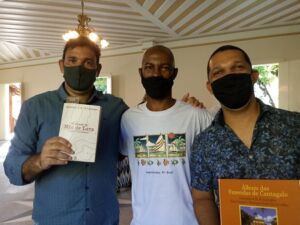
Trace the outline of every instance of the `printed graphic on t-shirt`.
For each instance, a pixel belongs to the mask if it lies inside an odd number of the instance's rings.
[[[135,154],[136,158],[163,158],[186,157],[186,138],[185,134],[166,133],[168,134],[145,135],[141,136],[134,136],[134,144]]]

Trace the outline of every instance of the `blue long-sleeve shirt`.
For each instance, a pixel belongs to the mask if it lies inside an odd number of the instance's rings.
[[[95,91],[88,104],[95,105],[99,105],[102,107],[98,141],[95,163],[71,162],[63,166],[53,166],[49,169],[43,172],[35,181],[35,193],[33,215],[33,220],[40,225],[117,225],[119,217],[119,208],[115,192],[116,190],[116,164],[117,160],[119,143],[120,119],[123,112],[128,108],[122,100],[116,97]],[[15,134],[8,154],[4,163],[5,172],[11,183],[18,185],[22,185],[26,184],[22,177],[22,165],[29,157],[41,151],[46,140],[54,136],[58,136],[63,106],[67,96],[62,84],[58,90],[44,93],[36,96],[24,102],[15,128]]]

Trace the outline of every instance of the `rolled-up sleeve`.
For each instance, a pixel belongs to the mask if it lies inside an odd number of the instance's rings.
[[[21,110],[15,127],[14,134],[8,153],[4,162],[4,167],[5,173],[11,183],[15,185],[21,185],[28,184],[23,180],[22,171],[22,167],[25,161],[32,155],[36,153],[36,144],[37,138],[36,125],[36,121],[35,114],[33,110],[31,110],[31,104],[27,102],[24,102],[21,108]]]
[[[192,187],[201,191],[209,191],[213,189],[212,180],[213,179],[209,164],[209,160],[205,158],[205,142],[206,138],[204,133],[200,133],[194,140],[191,153],[191,162],[190,166],[191,170],[191,183]]]

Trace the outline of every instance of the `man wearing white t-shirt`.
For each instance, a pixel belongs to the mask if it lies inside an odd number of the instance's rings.
[[[128,110],[123,114],[121,124],[121,153],[129,157],[132,180],[132,199],[133,217],[131,225],[198,225],[194,212],[191,194],[189,163],[190,150],[194,137],[208,126],[212,119],[209,113],[204,109],[196,108],[184,102],[172,98],[172,90],[173,82],[176,77],[178,70],[175,66],[174,57],[170,49],[163,46],[155,46],[150,48],[145,52],[142,63],[142,68],[139,69],[141,80],[147,95],[147,102],[139,105]]]

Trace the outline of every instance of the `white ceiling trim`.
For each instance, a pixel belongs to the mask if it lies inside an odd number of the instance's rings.
[[[143,7],[147,9],[148,11],[151,7],[155,2],[155,0],[146,0],[143,5]]]
[[[24,53],[21,49],[22,49],[22,47],[15,44],[6,42],[5,44],[10,47],[8,48],[11,49],[14,55],[15,55],[15,59],[26,59],[27,56]]]
[[[273,0],[267,0],[265,1],[261,1],[261,4],[256,6],[244,13],[224,23],[220,26],[213,30],[216,32],[220,31],[225,28],[230,26],[232,24],[238,21],[240,21],[246,18],[250,18],[248,17],[253,14],[260,8],[266,7],[267,6],[274,2]],[[231,30],[235,30],[237,29],[233,26],[231,26]]]
[[[201,4],[197,7],[189,14],[176,24],[173,28],[173,30],[177,30],[178,29],[189,21],[196,16],[206,9],[208,7],[213,4],[216,0],[206,0],[205,2]]]
[[[6,55],[8,54],[4,54],[5,49],[4,51],[0,51],[0,59],[1,57],[2,61],[6,61],[5,62],[10,60],[10,58]],[[0,45],[1,50],[3,48],[4,50],[5,46],[4,48],[4,41],[3,43],[1,40]]]
[[[234,3],[234,0],[228,0],[226,1],[212,10],[204,16],[200,18],[200,19],[196,21],[192,24],[181,31],[180,34],[184,35],[189,32],[193,29],[199,25],[204,22],[211,17],[215,15],[224,9],[228,6]],[[195,33],[197,32],[192,32]]]
[[[90,26],[100,35],[110,42],[110,48],[103,50],[103,55],[114,55],[131,53],[155,43],[161,43],[174,44],[174,47],[195,45],[211,40],[227,41],[227,37],[248,39],[244,34],[250,34],[251,39],[256,38],[252,34],[258,34],[257,38],[275,35],[287,35],[295,33],[293,27],[300,25],[300,0],[266,0],[262,1],[254,0],[241,1],[237,0],[116,0],[85,0],[85,14],[91,18]],[[0,41],[4,41],[6,47],[0,45],[0,65],[19,62],[28,60],[32,62],[38,59],[46,59],[59,56],[65,43],[62,39],[62,34],[77,27],[77,15],[81,14],[81,7],[80,0],[10,0],[0,1]],[[265,33],[266,29],[271,33]]]
[[[246,31],[242,31],[234,33],[234,35],[231,33],[226,33],[218,35],[204,35],[201,37],[190,38],[190,39],[177,40],[171,41],[173,40],[166,40],[165,42],[161,42],[161,44],[163,44],[167,46],[167,47],[174,48],[183,46],[187,47],[188,46],[193,46],[209,44],[222,42],[222,43],[242,40],[246,40],[266,37],[286,35],[288,34],[292,35],[296,35],[300,34],[300,25],[291,25],[293,26],[278,28],[268,28],[261,30]]]
[[[168,25],[180,15],[193,4],[197,1],[194,0],[189,0],[191,1],[186,1],[182,4],[177,9],[173,11],[171,15],[167,17],[164,21],[164,23]]]
[[[0,8],[0,14],[0,18],[8,21],[10,20],[14,20],[16,21],[21,20],[29,22],[37,20],[38,21],[45,21],[49,23],[50,19],[55,25],[55,22],[59,22],[61,24],[73,26],[75,27],[77,24],[77,19],[76,15],[68,16],[62,16],[62,14],[61,13],[56,15],[52,13],[51,14],[46,12],[41,14],[36,14],[30,13],[28,10],[28,14],[13,12],[10,11],[8,15],[7,10],[3,9]],[[99,16],[99,15],[92,17],[90,16],[92,19],[90,23],[92,24],[96,22],[105,24],[108,22],[112,22],[130,25],[151,26],[155,27],[149,22],[150,21],[145,20],[140,17],[137,18],[132,16],[133,15],[128,15],[124,16],[127,20],[124,20],[123,16],[113,17],[111,15],[113,14],[109,14],[108,13],[109,17],[103,16]],[[22,10],[19,11],[22,12]]]
[[[296,11],[300,9],[300,5],[296,6],[294,8],[290,9],[289,8],[281,11],[279,13],[273,14],[273,15],[260,20],[261,21],[259,21],[254,25],[259,25],[263,24],[268,23],[268,22],[280,17],[290,13],[291,12],[292,12]]]
[[[294,0],[287,0],[289,1],[284,1],[277,5],[261,12],[250,18],[236,25],[233,29],[236,28],[240,28],[256,20],[260,19],[264,19],[265,17],[266,16],[273,13],[273,12],[278,10],[284,7],[285,6],[290,4],[294,2]]]
[[[294,15],[287,16],[279,20],[280,21],[284,22],[288,21],[293,20],[296,18],[298,18],[298,21],[300,21],[299,15],[296,14]]]
[[[36,2],[30,1],[22,2],[15,2],[5,1],[1,2],[1,5],[6,8],[16,9],[35,10],[38,12],[40,9],[44,9],[44,7],[47,7],[47,11],[59,12],[63,12],[72,14],[77,15],[77,14],[81,14],[81,4],[79,0],[77,1],[72,1],[73,4],[70,3],[65,1],[61,1],[55,5],[52,5],[50,0],[44,3],[40,1]],[[84,4],[84,12],[87,14],[91,13],[95,14],[99,14],[99,9],[104,10],[101,13],[108,9],[112,11],[120,11],[120,13],[128,14],[131,13],[136,13],[132,8],[128,7],[122,7],[113,5],[101,4],[96,4],[88,2]],[[26,8],[24,8],[24,4],[26,4]]]
[[[213,20],[202,27],[195,32],[196,33],[200,34],[203,30],[204,31],[210,27],[215,25],[223,21],[228,17],[229,17],[239,11],[245,8],[254,2],[249,1],[245,1],[240,5],[227,12],[221,16],[220,15],[217,19]]]
[[[175,0],[165,0],[164,2],[154,14],[155,17],[158,18],[164,13],[165,13],[165,11],[175,3]]]
[[[291,25],[293,26],[278,28],[269,28],[261,30],[248,31],[244,31],[238,32],[233,35],[231,33],[227,34],[218,35],[212,36],[206,35],[206,36],[190,38],[185,38],[173,40],[170,39],[159,42],[156,44],[162,44],[168,47],[173,48],[194,46],[222,42],[226,41],[227,42],[236,41],[255,38],[275,36],[286,35],[286,34],[295,35],[300,35],[300,25]],[[22,61],[11,63],[6,63],[0,64],[0,70],[2,69],[15,68],[19,67],[36,65],[53,63],[57,62],[60,58],[62,53],[60,52],[55,56],[39,59],[27,61]],[[139,43],[141,44],[136,44],[130,47],[124,47],[113,49],[107,49],[102,51],[102,58],[127,54],[130,54],[142,52],[143,48],[143,43]]]
[[[11,59],[15,60],[16,59],[15,55],[11,52],[10,48],[6,45],[8,45],[6,42],[2,42],[1,45],[1,51],[2,51],[7,55],[9,56],[5,59]]]
[[[159,20],[159,19],[155,17],[148,11],[137,3],[138,2],[127,0],[128,6],[129,4],[132,8],[137,10],[138,11],[146,18],[154,24],[161,28],[163,30],[171,35],[176,36],[178,36],[175,32],[166,25]]]

